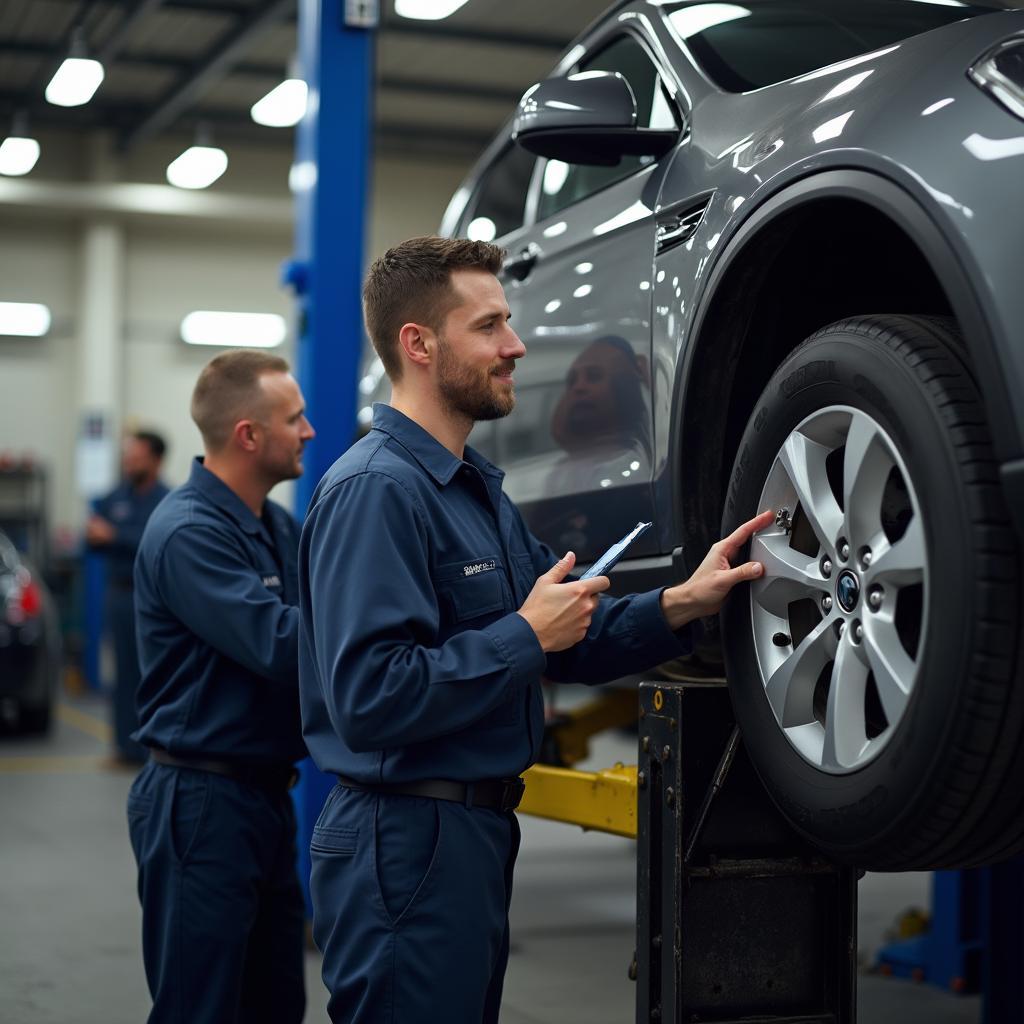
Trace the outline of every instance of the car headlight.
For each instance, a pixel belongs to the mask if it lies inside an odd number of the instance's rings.
[[[968,74],[972,81],[995,98],[1014,114],[1024,120],[1024,37],[1019,36],[1005,40],[987,52],[969,69]]]

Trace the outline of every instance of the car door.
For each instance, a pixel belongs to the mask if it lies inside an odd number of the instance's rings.
[[[482,427],[492,456],[506,471],[506,490],[517,503],[533,531],[560,552],[572,548],[580,560],[592,559],[639,521],[652,518],[651,289],[656,230],[655,213],[667,156],[661,161],[628,155],[612,168],[541,159],[535,164],[524,227],[497,239],[510,250],[502,279],[517,331],[528,349],[517,370],[517,408],[508,418]],[[603,39],[579,65],[579,71],[618,71],[630,85],[637,101],[639,127],[682,127],[683,118],[671,88],[638,35],[619,29]],[[461,234],[481,229],[478,209],[467,209]],[[645,537],[631,549],[631,556],[654,552],[655,547]]]

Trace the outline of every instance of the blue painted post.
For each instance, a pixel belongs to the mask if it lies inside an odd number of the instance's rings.
[[[364,263],[366,210],[369,204],[374,38],[379,4],[363,0],[299,0],[299,60],[309,91],[308,110],[297,130],[296,155],[291,181],[296,200],[295,258],[285,269],[284,278],[296,290],[299,318],[298,343],[298,376],[317,437],[307,445],[304,474],[297,484],[296,511],[302,517],[318,480],[355,437],[357,391],[363,342],[361,290]],[[299,871],[309,909],[309,838],[332,782],[307,759],[302,766],[302,779],[294,791],[298,825]]]

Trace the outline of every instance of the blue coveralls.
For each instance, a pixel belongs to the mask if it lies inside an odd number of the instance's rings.
[[[92,506],[93,512],[111,523],[116,532],[112,542],[96,549],[107,559],[106,603],[105,616],[113,643],[115,659],[115,683],[113,693],[113,722],[115,747],[119,755],[126,760],[143,761],[147,755],[146,749],[131,738],[137,726],[136,696],[139,680],[139,669],[135,630],[133,591],[133,566],[137,549],[146,523],[158,504],[170,492],[166,485],[158,481],[146,491],[140,493],[126,480],[105,497],[95,501]]]
[[[333,464],[314,494],[300,540],[300,689],[304,735],[319,768],[369,785],[439,779],[467,782],[518,775],[536,759],[544,728],[540,677],[594,683],[610,681],[689,651],[689,631],[670,632],[660,609],[660,591],[600,603],[585,641],[567,651],[546,656],[526,620],[516,614],[538,577],[555,563],[556,555],[532,536],[502,489],[503,474],[469,447],[462,462],[419,426],[389,406],[376,405],[372,430]],[[338,1024],[463,1024],[496,1021],[508,951],[508,907],[520,831],[514,814],[427,798],[359,791],[339,785],[330,793],[311,840],[314,936],[324,955],[323,976],[330,993],[329,1014]]]
[[[154,1003],[149,1024],[298,1024],[304,1013],[303,947],[304,905],[295,870],[295,820],[286,777],[293,763],[304,756],[297,697],[297,525],[284,509],[267,500],[258,519],[228,486],[196,460],[187,483],[170,494],[147,524],[135,566],[136,608],[142,678],[139,690],[139,741],[182,758],[204,758],[284,778],[276,785],[256,784],[208,771],[149,762],[131,788],[128,801],[128,818],[143,913],[143,949],[147,978]]]

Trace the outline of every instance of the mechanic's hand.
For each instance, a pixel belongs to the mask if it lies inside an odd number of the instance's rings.
[[[662,611],[671,629],[675,630],[697,618],[717,614],[731,589],[738,583],[755,579],[763,574],[763,566],[758,562],[749,562],[734,568],[731,563],[738,553],[757,531],[764,529],[774,521],[774,511],[766,510],[753,519],[737,528],[732,534],[712,546],[704,560],[688,581],[663,591],[661,601]]]
[[[547,653],[564,650],[584,639],[601,592],[609,588],[610,582],[607,576],[598,576],[587,580],[564,583],[560,582],[573,570],[576,555],[570,551],[549,570],[539,577],[525,602],[518,612],[532,627],[543,650]]]
[[[107,520],[97,515],[93,515],[88,519],[85,529],[86,540],[91,545],[106,545],[112,543],[116,535],[115,527]]]

